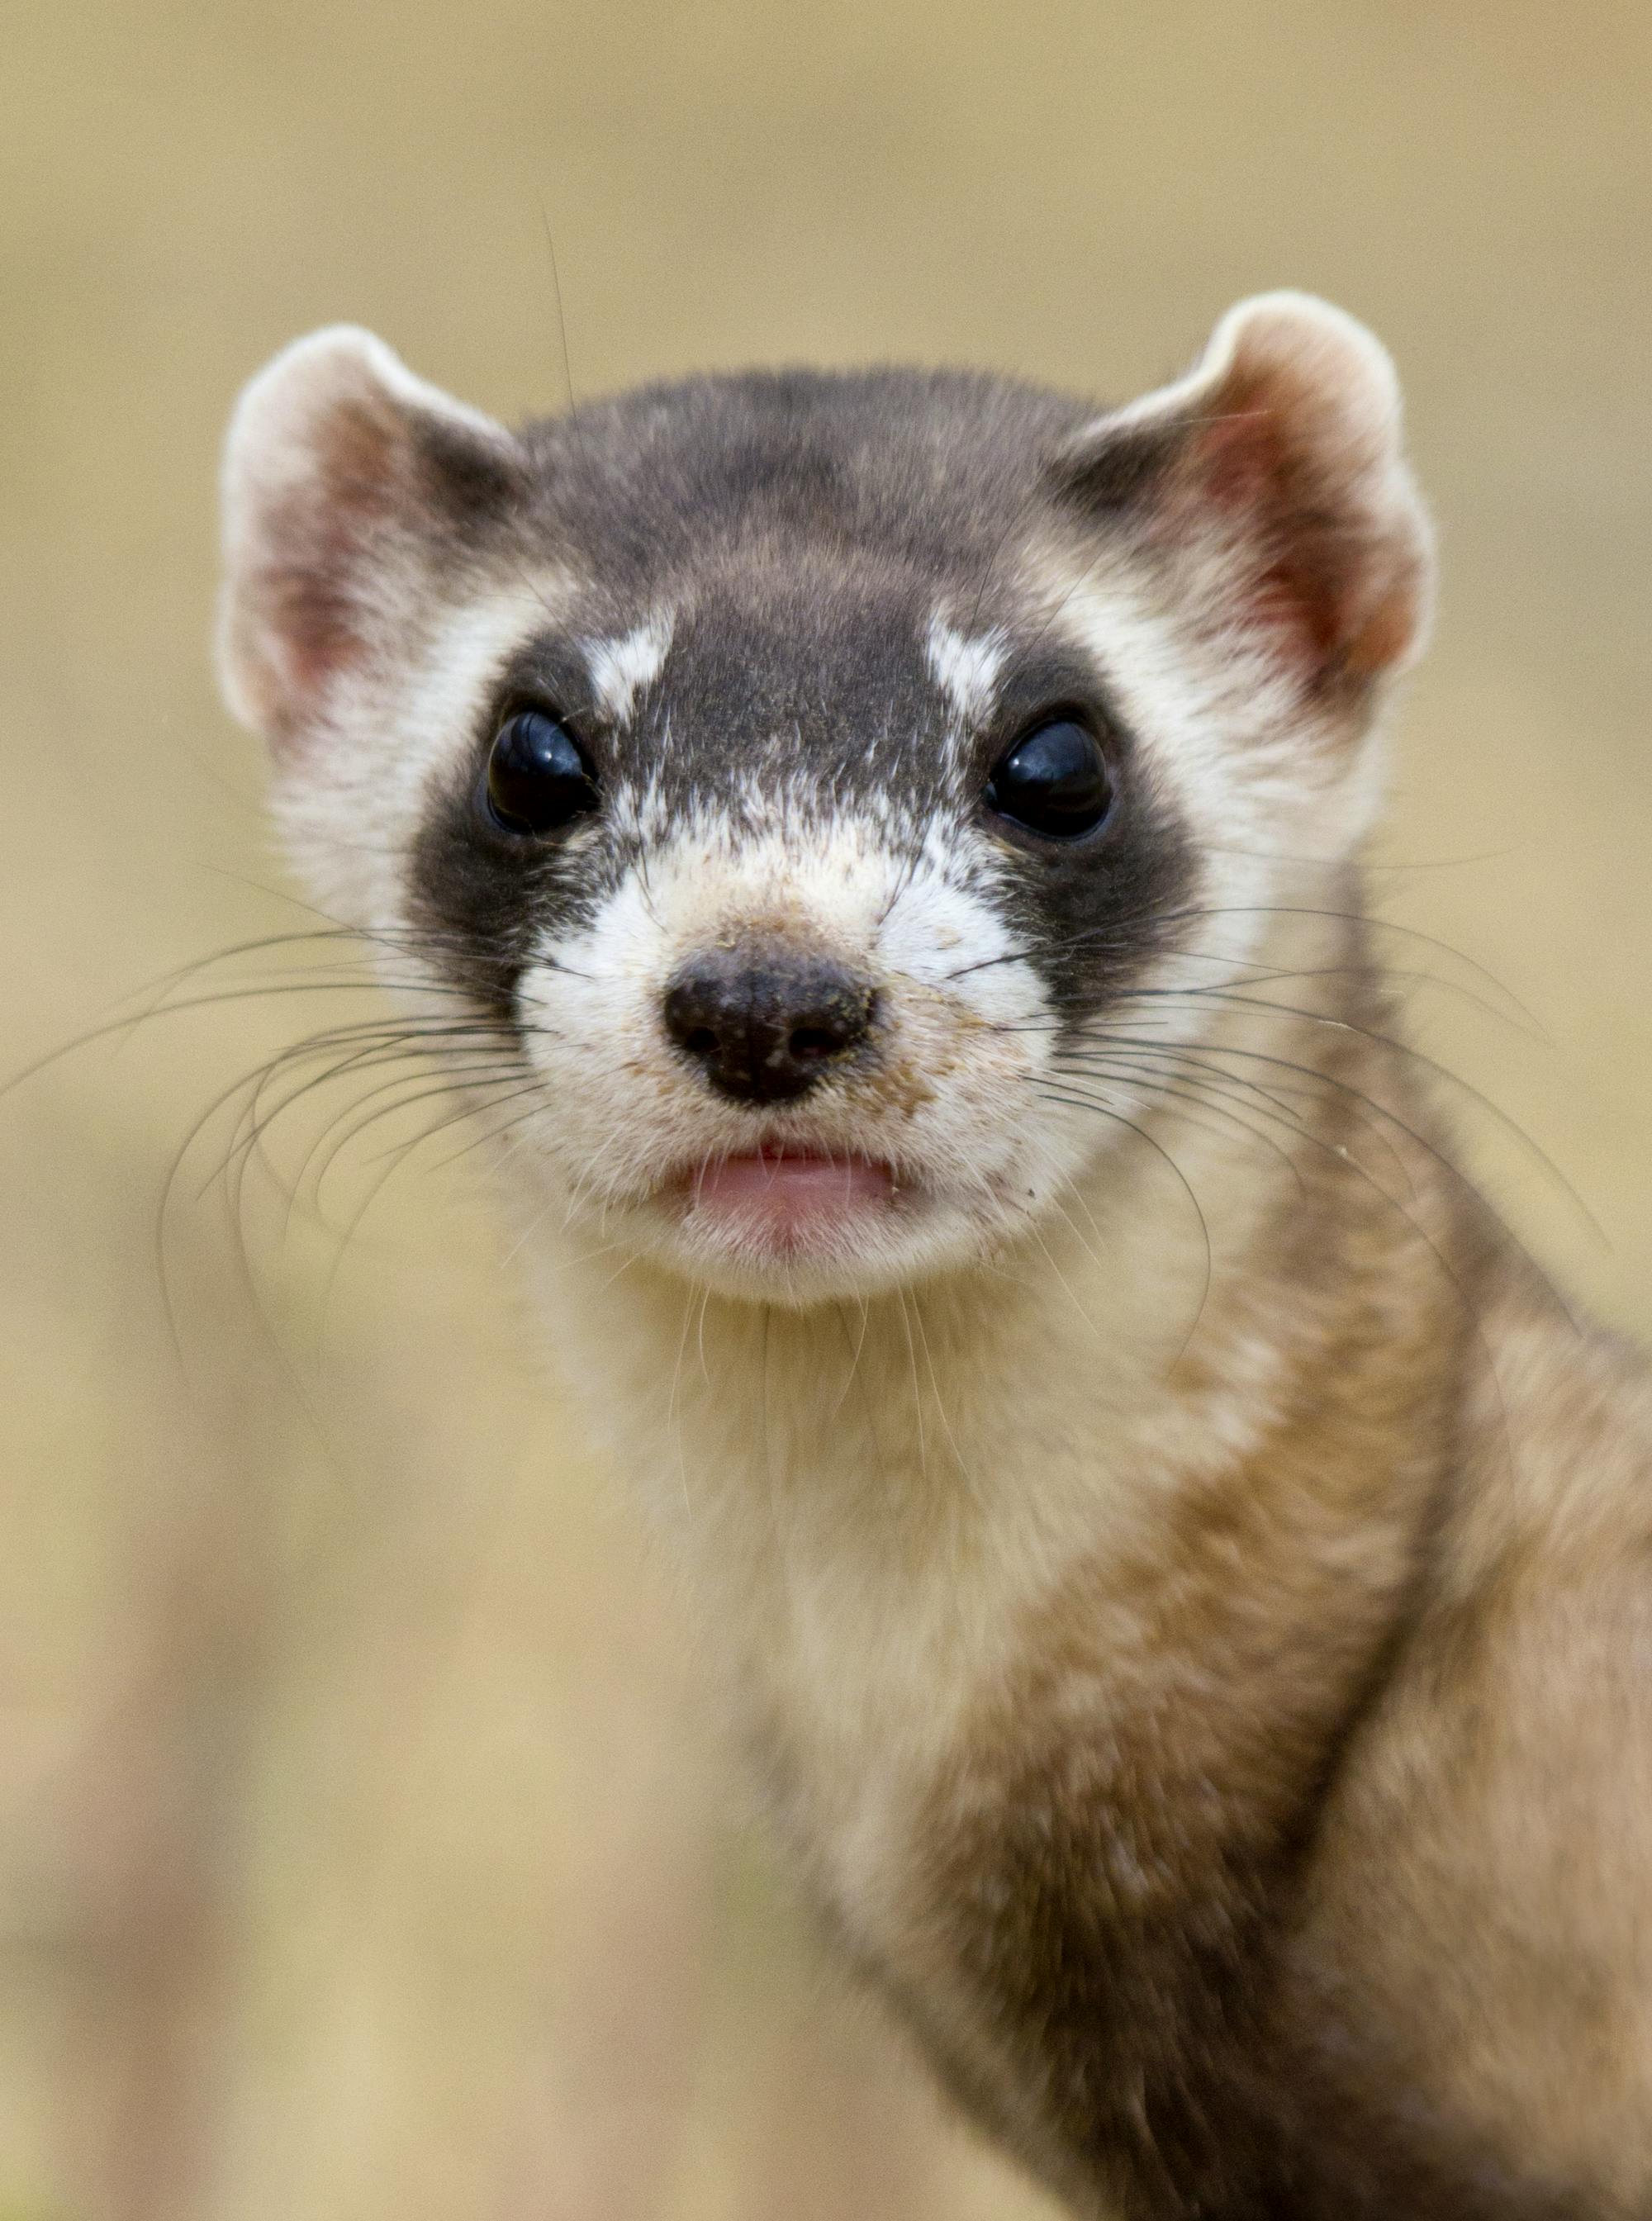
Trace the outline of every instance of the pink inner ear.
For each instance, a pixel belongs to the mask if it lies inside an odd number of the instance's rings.
[[[366,401],[341,404],[330,416],[316,451],[314,472],[304,484],[281,499],[270,518],[261,592],[278,673],[278,723],[286,729],[300,725],[317,707],[331,681],[365,654],[372,593],[372,566],[384,558],[376,542],[407,479],[407,460],[395,421]]]
[[[236,412],[226,454],[224,515],[226,577],[220,617],[220,660],[226,696],[238,716],[282,750],[299,748],[308,728],[325,726],[341,685],[407,655],[460,565],[479,564],[506,523],[524,483],[516,448],[505,433],[412,379],[379,343],[348,329],[319,333],[291,347],[251,385]]]
[[[372,545],[406,479],[406,433],[396,414],[367,400],[345,402],[329,416],[311,482],[286,500],[273,521],[271,593],[289,685],[299,710],[316,704],[329,683],[362,654],[371,585],[366,573],[379,552]]]
[[[313,548],[303,562],[267,572],[264,588],[277,641],[284,691],[291,698],[289,716],[298,717],[316,703],[330,680],[359,657],[366,645],[360,626],[360,609],[348,587],[354,543],[343,531],[329,534],[329,547]]]
[[[1348,452],[1348,434],[1325,401],[1274,365],[1261,372],[1237,368],[1195,432],[1184,462],[1183,498],[1221,516],[1247,566],[1241,592],[1247,617],[1275,641],[1288,664],[1312,688],[1372,676],[1402,654],[1415,626],[1417,591],[1411,568],[1368,511],[1363,483],[1365,459]]]

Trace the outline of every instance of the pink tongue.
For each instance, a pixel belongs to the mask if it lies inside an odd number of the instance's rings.
[[[780,1228],[831,1217],[887,1203],[893,1193],[893,1179],[888,1167],[855,1159],[795,1156],[762,1157],[755,1154],[733,1157],[707,1164],[691,1182],[691,1193],[695,1209],[720,1216],[739,1216]]]

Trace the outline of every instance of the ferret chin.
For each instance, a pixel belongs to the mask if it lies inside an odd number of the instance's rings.
[[[1367,331],[1322,302],[1278,293],[1232,310],[1186,377],[1120,410],[966,372],[748,373],[652,388],[512,432],[422,383],[370,335],[341,328],[297,343],[247,388],[228,436],[221,663],[229,705],[270,742],[279,819],[317,899],[384,953],[387,990],[482,1126],[587,1411],[680,1560],[786,1854],[848,1961],[907,2024],[960,2104],[1081,2215],[1142,2221],[1556,2221],[1652,2212],[1651,1385],[1640,1358],[1574,1322],[1462,1174],[1390,1002],[1359,860],[1380,798],[1382,710],[1426,631],[1433,562],[1387,356]]]

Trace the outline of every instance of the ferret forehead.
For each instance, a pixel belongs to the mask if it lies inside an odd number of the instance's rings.
[[[669,646],[616,748],[661,801],[688,807],[741,795],[746,816],[765,793],[842,804],[860,798],[922,811],[941,798],[950,768],[951,712],[926,655],[926,597],[907,580],[845,574],[840,566],[774,562],[724,573],[654,621],[641,654],[669,631]]]
[[[927,599],[922,583],[881,576],[873,564],[850,567],[807,549],[771,549],[748,558],[708,547],[699,572],[648,582],[637,593],[622,594],[606,579],[589,579],[544,623],[530,628],[499,672],[499,694],[539,697],[595,731],[624,731],[669,721],[775,731],[787,726],[879,723],[936,690]]]
[[[1011,521],[1029,509],[1052,450],[1093,412],[1070,397],[980,373],[887,369],[861,372],[781,371],[717,375],[635,390],[562,419],[529,425],[523,435],[545,524],[557,544],[583,550],[594,570],[638,600],[667,572],[699,571],[710,549],[735,541],[761,547],[802,536],[913,562],[935,574],[951,566],[981,573]]]
[[[936,688],[923,653],[928,599],[923,583],[869,562],[852,564],[809,550],[772,551],[765,557],[727,565],[703,581],[674,613],[672,650],[660,691],[660,705],[677,723],[686,719],[704,729],[738,723],[751,738],[800,731],[823,745],[887,728],[918,735],[937,724]]]

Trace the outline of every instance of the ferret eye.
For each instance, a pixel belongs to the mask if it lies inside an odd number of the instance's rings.
[[[996,765],[985,789],[986,804],[996,813],[1032,831],[1052,838],[1073,839],[1095,830],[1107,816],[1112,802],[1112,785],[1105,757],[1095,736],[1077,721],[1062,718],[1041,725],[1021,738]]]
[[[513,713],[500,725],[492,742],[486,770],[486,810],[500,826],[517,835],[545,835],[599,807],[599,796],[591,766],[567,727],[548,711],[528,708]]]

